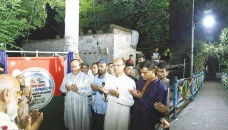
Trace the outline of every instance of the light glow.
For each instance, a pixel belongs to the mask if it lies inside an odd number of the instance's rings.
[[[11,66],[15,66],[16,63],[13,61],[10,63]]]
[[[215,21],[214,22],[214,17],[210,15],[208,16],[206,16],[203,21],[203,22],[205,26],[210,28],[211,27],[214,25]]]

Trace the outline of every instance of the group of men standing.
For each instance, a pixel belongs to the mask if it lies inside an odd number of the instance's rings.
[[[168,116],[168,108],[166,108],[168,90],[168,86],[160,78],[164,77],[163,70],[159,70],[159,77],[156,73],[155,64],[150,60],[141,62],[137,68],[140,72],[139,78],[133,81],[132,77],[125,74],[126,66],[126,61],[122,58],[117,58],[111,64],[105,59],[100,59],[97,63],[92,65],[92,71],[93,77],[87,72],[81,71],[81,61],[75,59],[70,62],[71,73],[65,75],[62,84],[60,88],[61,92],[66,94],[65,99],[64,119],[66,128],[70,130],[90,130],[88,129],[97,130],[130,130],[128,129],[137,130],[141,129],[150,130],[155,130],[155,124],[160,122],[160,118],[164,117],[164,115]],[[92,108],[89,104],[89,99],[92,94]],[[113,67],[114,73],[109,73],[110,67]],[[90,111],[93,113],[91,117]],[[95,70],[97,67],[98,71]],[[131,112],[131,107],[133,111]]]

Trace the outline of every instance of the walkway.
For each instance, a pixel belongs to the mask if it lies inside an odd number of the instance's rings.
[[[177,119],[172,121],[171,124],[171,130],[228,130],[228,91],[226,91],[221,82],[205,81],[201,89],[198,93],[194,99],[194,101],[190,103],[187,107],[183,109],[177,117]]]

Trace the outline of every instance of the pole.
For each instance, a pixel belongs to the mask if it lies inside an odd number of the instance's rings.
[[[185,78],[185,60],[184,58],[184,63],[183,74],[183,78]]]
[[[192,5],[192,32],[191,45],[191,59],[190,63],[191,61],[190,66],[190,76],[192,76],[193,72],[193,58],[194,52],[193,54],[194,46],[194,30],[195,26],[194,19],[194,0],[193,0]]]
[[[78,52],[78,48],[79,26],[79,0],[66,0],[65,13],[65,40],[64,51],[67,52],[71,51],[72,52]]]

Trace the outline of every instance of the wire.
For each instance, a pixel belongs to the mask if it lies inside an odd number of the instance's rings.
[[[50,27],[56,31],[56,32],[62,36],[64,35],[61,33],[59,32],[61,31],[59,31],[55,28],[48,22],[46,20],[46,23],[50,25]]]

